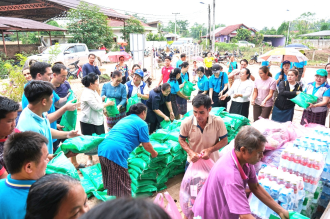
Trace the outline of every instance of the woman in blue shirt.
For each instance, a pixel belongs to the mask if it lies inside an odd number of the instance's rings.
[[[150,91],[149,96],[149,98],[146,103],[147,108],[148,108],[146,121],[149,125],[149,132],[150,134],[154,132],[159,125],[163,120],[167,121],[174,120],[174,114],[172,108],[172,106],[169,94],[171,93],[171,86],[169,83],[165,83]]]
[[[176,119],[179,119],[179,116],[177,102],[177,96],[185,99],[188,100],[189,98],[180,92],[180,88],[182,88],[184,84],[179,85],[178,79],[180,79],[181,75],[181,69],[177,68],[175,68],[170,74],[168,82],[171,86],[171,93],[170,95],[173,112]]]
[[[126,116],[126,103],[127,95],[126,88],[124,84],[121,84],[122,80],[122,75],[120,71],[114,71],[111,75],[111,82],[109,82],[103,85],[101,95],[104,101],[105,97],[110,98],[115,98],[116,102],[111,104],[113,105],[112,106],[116,104],[117,107],[119,111],[119,114],[112,116],[107,115],[106,111],[104,109],[104,114],[107,118],[107,123],[109,130],[115,125],[118,121]]]
[[[283,81],[287,81],[287,76],[290,69],[291,62],[287,60],[286,60],[281,64],[282,68],[281,71],[275,75],[274,79],[276,80],[277,89],[275,90],[273,98],[275,99],[273,100],[276,100],[278,96],[278,94],[279,84]]]
[[[198,76],[198,80],[197,84],[198,88],[199,89],[198,94],[204,94],[208,95],[209,89],[209,81],[207,77],[206,75],[205,77],[204,71],[204,67],[199,67],[196,72]]]
[[[236,63],[235,58],[236,57],[232,56],[231,55],[230,60],[227,64],[228,70],[228,76],[233,70],[237,69],[237,61]],[[232,86],[234,80],[232,79],[230,79],[229,81],[229,85],[231,88],[231,84]]]
[[[181,76],[178,80],[181,89],[184,85],[185,81],[189,81],[189,75],[188,71],[189,67],[189,63],[188,62],[184,62],[180,65],[181,69]],[[183,97],[178,96],[177,99],[177,103],[179,115],[183,116],[183,115],[187,113],[187,99],[181,98]]]
[[[209,95],[212,100],[212,107],[227,107],[227,103],[224,99],[224,101],[220,101],[221,97],[228,88],[228,77],[226,73],[221,71],[224,69],[218,64],[216,64],[212,66],[212,71],[213,75],[209,78]]]
[[[131,152],[142,143],[143,148],[150,153],[152,158],[156,157],[158,154],[153,148],[153,147],[149,141],[148,130],[148,126],[145,121],[147,114],[147,107],[141,102],[130,107],[128,114],[128,116],[119,121],[115,127],[108,133],[104,141],[98,146],[98,154],[100,161],[104,187],[107,191],[107,195],[119,197],[128,196],[126,197],[131,197],[131,179],[128,170],[128,165],[127,161]]]

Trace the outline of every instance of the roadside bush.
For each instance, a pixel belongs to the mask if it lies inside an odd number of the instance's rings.
[[[218,43],[215,43],[215,48],[219,49],[217,50],[220,51],[232,51],[237,49],[238,47],[238,45],[231,43],[227,43],[222,42]]]

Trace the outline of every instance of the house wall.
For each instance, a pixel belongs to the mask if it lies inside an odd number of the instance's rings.
[[[39,54],[38,49],[38,47],[41,45],[39,44],[21,44],[20,47],[20,52],[32,53],[33,51],[35,54]],[[19,53],[19,49],[18,45],[6,45],[7,54],[9,58],[15,58],[15,54],[18,53]],[[3,45],[0,45],[0,54],[3,53],[5,53]]]
[[[302,43],[309,44],[313,47],[320,49],[329,49],[330,47],[330,40],[328,39],[308,39],[304,40],[298,39],[294,39],[293,38],[292,43]]]
[[[117,42],[124,42],[124,40],[122,38],[123,35],[120,31],[120,29],[113,29],[113,34],[117,36]],[[145,30],[145,33],[146,35],[151,32],[154,33],[153,31],[149,30]],[[157,31],[156,32],[157,34]]]
[[[270,41],[272,42],[272,46],[275,47],[284,46],[285,44],[285,37],[264,37],[264,41]]]

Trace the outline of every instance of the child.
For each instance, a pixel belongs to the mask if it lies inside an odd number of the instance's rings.
[[[192,71],[193,78],[193,82],[191,83],[196,83],[196,79],[195,81],[196,76],[196,72],[198,68],[197,63],[196,61],[193,61],[193,73]]]
[[[143,68],[144,75],[143,80],[147,85],[149,87],[149,89],[152,83],[152,79],[150,74],[147,70],[146,68]]]

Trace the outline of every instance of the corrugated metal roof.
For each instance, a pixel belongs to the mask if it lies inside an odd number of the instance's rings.
[[[94,4],[87,2],[86,3],[92,6],[96,6],[100,8],[100,12],[101,12],[107,16],[111,18],[118,19],[129,19],[129,16],[121,14],[111,9],[103,7],[99,5]],[[46,0],[46,1],[55,3],[68,8],[78,8],[76,7],[80,4],[80,0]]]
[[[24,31],[66,31],[66,29],[61,28],[50,25],[40,22],[28,19],[19,18],[7,17],[0,17],[0,29],[8,30],[13,31],[13,30]]]

